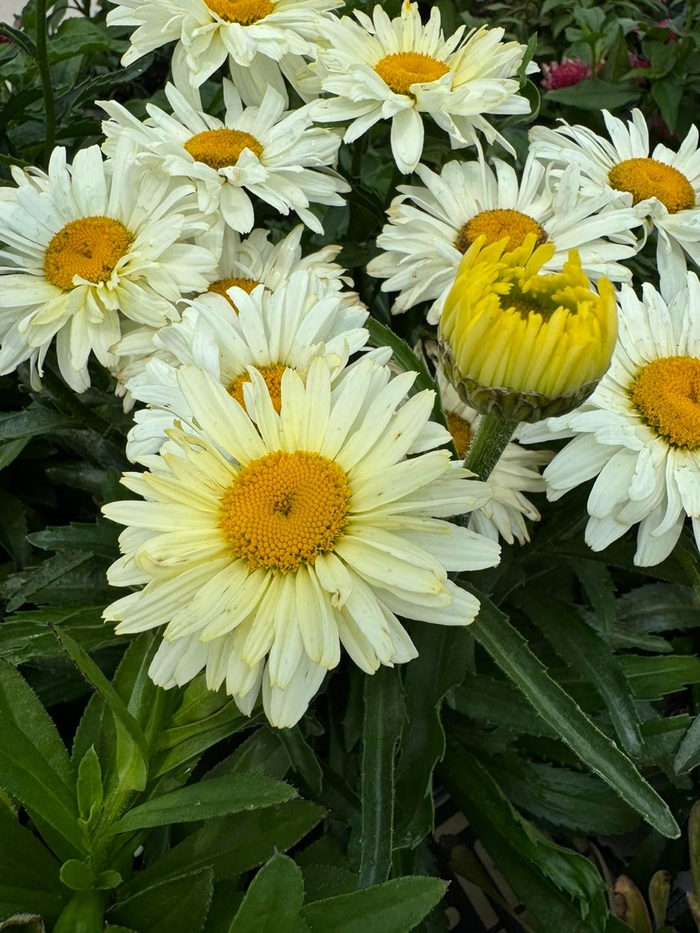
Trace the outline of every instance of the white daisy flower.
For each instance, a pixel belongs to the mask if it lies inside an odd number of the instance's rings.
[[[483,114],[526,114],[531,110],[528,101],[519,95],[518,71],[526,47],[516,42],[501,42],[505,30],[481,28],[462,40],[466,26],[461,27],[446,41],[440,26],[440,10],[433,5],[428,24],[422,25],[418,4],[404,0],[400,16],[391,20],[379,4],[374,7],[372,19],[357,9],[354,13],[357,23],[347,16],[323,27],[330,48],[319,48],[313,68],[321,77],[323,89],[334,97],[310,105],[315,121],[351,122],[343,141],[353,142],[381,119],[392,119],[391,144],[396,165],[404,173],[412,173],[422,156],[424,131],[421,114],[429,114],[449,136],[453,149],[476,144],[478,131],[491,142],[497,139],[512,152],[510,145],[487,121]],[[527,72],[537,71],[539,66],[529,63]]]
[[[111,502],[102,509],[107,517],[128,527],[120,539],[124,556],[113,565],[108,578],[113,585],[146,585],[112,604],[104,614],[124,634],[162,627],[167,643],[187,639],[179,658],[167,650],[155,658],[150,674],[164,686],[191,676],[206,663],[209,688],[225,687],[247,712],[261,680],[267,718],[277,727],[291,727],[300,719],[327,672],[340,662],[340,644],[366,673],[416,657],[416,650],[396,615],[436,624],[465,625],[475,618],[479,601],[448,580],[446,572],[482,569],[499,562],[498,544],[443,519],[478,507],[488,495],[484,487],[451,461],[448,451],[429,449],[449,438],[445,430],[431,430],[431,443],[424,441],[435,394],[426,390],[401,404],[416,375],[410,372],[389,381],[389,371],[366,359],[335,388],[327,360],[315,358],[305,381],[293,369],[284,372],[279,413],[260,373],[251,368],[254,421],[214,378],[193,366],[177,371],[178,388],[192,411],[189,433],[170,431],[178,455],[162,454],[157,472],[125,475],[123,482],[146,501]],[[210,646],[206,654],[192,638]]]
[[[667,298],[683,285],[686,268],[684,250],[698,266],[700,262],[700,155],[697,127],[693,125],[677,153],[659,143],[650,155],[649,133],[645,119],[639,110],[634,110],[628,124],[602,111],[611,141],[599,136],[586,127],[564,125],[554,130],[535,126],[530,132],[531,150],[537,157],[561,167],[573,164],[580,166],[583,191],[597,196],[604,193],[614,209],[626,209],[633,205],[649,231],[654,227],[658,233],[657,262],[662,279],[668,286]]]
[[[341,266],[333,261],[342,247],[329,245],[316,252],[303,256],[300,242],[304,227],[299,225],[275,245],[269,242],[269,230],[254,229],[247,238],[241,238],[239,234],[228,227],[224,230],[223,248],[217,269],[207,290],[223,296],[234,306],[228,291],[233,287],[238,287],[249,293],[259,284],[272,291],[287,280],[294,271],[307,270],[319,278],[330,290],[338,290],[338,297],[348,306],[357,306],[360,300],[354,292],[340,291],[344,285],[352,285],[352,281]],[[117,395],[123,398],[126,412],[133,408],[134,400],[126,385],[144,372],[147,362],[156,357],[174,365],[178,361],[158,337],[160,329],[133,326],[123,331],[121,340],[110,350],[117,360],[110,368],[117,381]],[[196,238],[199,244],[215,249],[219,239],[208,232]]]
[[[536,233],[538,245],[548,241],[556,247],[553,257],[544,265],[545,272],[561,272],[571,249],[578,250],[584,272],[594,280],[604,276],[616,281],[630,281],[631,273],[617,261],[634,256],[638,248],[630,228],[641,223],[633,208],[599,213],[607,203],[606,195],[584,198],[579,193],[579,169],[573,165],[563,174],[558,190],[553,189],[544,166],[529,155],[519,182],[514,168],[496,158],[492,170],[481,156],[474,162],[449,161],[439,174],[420,164],[415,169],[426,187],[403,185],[388,210],[389,220],[376,242],[385,251],[369,263],[367,270],[372,275],[386,279],[382,291],[399,291],[392,312],[398,314],[425,300],[432,300],[427,321],[436,324],[464,253],[479,236],[486,236],[487,246],[509,236],[509,250],[522,245],[527,234]]]
[[[240,66],[249,67],[258,56],[269,60],[271,68],[286,55],[315,56],[316,44],[323,21],[332,19],[329,12],[342,6],[342,0],[207,0],[122,0],[107,15],[107,25],[138,26],[131,37],[131,46],[121,60],[124,67],[148,53],[172,41],[177,41],[172,67],[180,73],[187,70],[192,87],[198,87],[222,65],[228,56]]]
[[[545,492],[545,482],[538,469],[552,459],[552,452],[524,450],[517,442],[513,441],[508,444],[486,483],[492,495],[488,502],[473,511],[470,516],[469,528],[497,542],[500,535],[509,545],[516,540],[522,545],[530,541],[529,533],[525,520],[539,521],[540,513],[524,492]],[[464,461],[481,419],[477,412],[463,402],[447,378],[442,367],[436,363],[436,375],[446,422],[460,460]]]
[[[686,515],[691,516],[696,539],[700,544],[700,418],[696,401],[700,392],[700,283],[695,273],[687,273],[685,287],[667,304],[650,284],[644,284],[642,301],[628,285],[622,288],[618,344],[609,370],[590,399],[571,414],[526,427],[521,438],[530,443],[574,436],[574,440],[558,453],[544,472],[548,497],[553,500],[582,483],[597,477],[588,500],[589,518],[585,540],[594,551],[602,550],[638,523],[636,565],[653,566],[668,557],[679,538]]]
[[[99,103],[112,119],[104,122],[103,129],[107,138],[105,149],[108,153],[119,138],[126,137],[134,144],[137,157],[150,167],[158,167],[174,177],[186,177],[195,187],[200,208],[222,238],[225,224],[244,234],[254,227],[254,210],[250,195],[255,195],[285,216],[294,210],[304,223],[317,233],[324,233],[321,223],[309,209],[311,203],[341,206],[345,204],[339,193],[350,190],[349,185],[329,166],[335,161],[340,143],[338,136],[329,130],[313,127],[307,106],[286,114],[284,101],[274,89],[268,88],[260,107],[244,108],[232,82],[224,80],[224,95],[226,113],[224,122],[192,107],[172,84],[166,85],[165,94],[173,110],[172,117],[154,105],[146,105],[150,118],[143,124],[117,102],[105,101]]]
[[[206,371],[245,407],[249,404],[250,367],[256,367],[265,382],[276,409],[280,408],[282,379],[285,370],[291,368],[305,375],[314,358],[321,355],[327,358],[334,377],[340,376],[350,356],[366,345],[369,332],[363,327],[369,313],[359,301],[348,303],[341,292],[328,286],[310,271],[301,270],[294,273],[273,292],[258,284],[249,295],[244,288],[233,286],[226,297],[213,293],[196,298],[184,313],[182,321],[160,331],[153,342],[164,353],[146,363],[143,373],[133,378],[126,386],[134,397],[148,404],[148,408],[137,413],[127,446],[128,459],[152,465],[151,457],[167,440],[166,432],[175,416],[188,423],[192,417],[190,406],[180,390],[176,369],[183,364],[193,364]],[[382,349],[373,353],[383,359],[390,351]]]
[[[331,287],[339,290],[345,285],[352,285],[352,280],[335,260],[343,247],[336,245],[328,245],[304,257],[301,242],[304,229],[303,225],[298,225],[275,245],[269,241],[270,230],[260,228],[254,229],[245,239],[228,226],[224,231],[223,244],[216,275],[207,290],[226,296],[229,288],[237,286],[250,293],[259,283],[274,292],[295,271],[308,270]],[[208,232],[201,235],[196,241],[214,250],[218,241]],[[346,300],[357,301],[356,294],[342,293]]]
[[[44,359],[54,336],[61,374],[77,393],[89,387],[88,361],[91,351],[105,367],[116,362],[109,349],[120,339],[122,316],[155,329],[179,318],[176,304],[184,294],[203,290],[216,266],[215,256],[206,248],[182,242],[207,226],[193,217],[192,185],[174,187],[169,176],[145,171],[130,160],[124,147],[116,149],[114,163],[104,163],[98,146],[78,151],[71,167],[66,164],[65,148],[53,150],[48,175],[34,175],[14,191],[12,198],[0,200],[0,239],[7,245],[0,252],[4,264],[0,278],[0,372],[7,375],[26,359],[30,362],[33,385],[38,387]]]

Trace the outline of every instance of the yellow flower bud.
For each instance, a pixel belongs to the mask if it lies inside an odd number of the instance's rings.
[[[556,250],[550,243],[536,247],[536,235],[528,234],[522,246],[506,253],[508,238],[486,247],[483,235],[476,240],[461,261],[454,284],[446,300],[438,331],[441,355],[448,374],[464,401],[483,414],[496,414],[508,420],[535,421],[572,410],[590,395],[609,366],[617,335],[616,295],[608,279],[600,279],[597,292],[582,270],[577,251],[572,249],[561,273],[537,274]]]

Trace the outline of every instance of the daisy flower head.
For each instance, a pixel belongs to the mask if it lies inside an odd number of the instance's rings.
[[[518,72],[526,47],[516,42],[502,42],[504,29],[483,27],[464,38],[465,25],[446,40],[441,29],[439,9],[433,5],[428,23],[423,26],[417,4],[404,0],[399,18],[390,19],[379,3],[374,7],[372,18],[357,9],[354,13],[357,22],[347,16],[323,28],[329,47],[319,49],[313,68],[320,76],[323,90],[333,96],[311,105],[315,120],[346,123],[352,120],[343,141],[352,142],[380,120],[391,119],[391,147],[397,167],[406,175],[414,170],[422,155],[424,134],[422,114],[429,114],[449,136],[453,149],[476,144],[479,131],[491,142],[497,139],[510,151],[510,145],[491,125],[483,114],[526,114],[531,110],[528,101],[519,95]],[[530,62],[527,72],[537,71],[537,66]]]
[[[213,292],[226,298],[237,313],[228,289],[238,287],[249,293],[260,283],[273,292],[296,271],[307,270],[317,276],[325,286],[338,292],[338,296],[346,306],[359,307],[356,293],[341,290],[344,285],[352,285],[352,281],[334,260],[342,248],[331,244],[303,257],[300,243],[304,225],[299,225],[275,245],[269,242],[270,230],[254,229],[246,239],[228,227],[224,230],[223,247],[217,268],[205,294]],[[127,412],[133,407],[134,400],[126,385],[143,373],[148,362],[155,357],[176,365],[178,360],[164,345],[159,336],[160,329],[132,327],[112,349],[117,362],[110,368],[118,383],[117,394],[124,397]],[[195,239],[202,245],[217,249],[218,239],[208,231]],[[186,361],[190,361],[191,355],[185,350]],[[191,334],[189,323],[185,329]],[[363,321],[366,312],[361,309]]]
[[[626,209],[633,206],[647,229],[657,231],[657,263],[661,277],[668,285],[668,297],[683,284],[686,267],[684,253],[700,266],[700,155],[697,126],[692,126],[677,153],[659,143],[650,154],[649,129],[640,110],[634,110],[628,124],[602,111],[610,139],[602,138],[586,127],[563,125],[554,130],[536,126],[530,130],[531,152],[544,161],[554,163],[558,171],[572,163],[579,166],[583,190],[594,195],[605,194],[612,209]]]
[[[453,463],[446,449],[432,449],[448,440],[447,431],[433,430],[425,441],[435,393],[424,390],[403,403],[416,373],[402,374],[391,381],[388,369],[367,358],[335,387],[327,360],[316,357],[305,379],[291,369],[283,373],[279,412],[261,375],[251,368],[250,406],[247,412],[214,377],[189,365],[177,371],[178,386],[192,411],[189,434],[174,427],[170,433],[179,454],[161,453],[158,471],[125,475],[123,482],[144,500],[106,504],[104,515],[127,526],[121,537],[122,556],[113,566],[109,578],[114,585],[145,584],[144,588],[113,603],[104,614],[123,634],[163,627],[166,642],[195,637],[210,648],[207,655],[195,646],[188,672],[206,664],[210,689],[225,688],[246,709],[261,680],[265,712],[273,726],[290,727],[300,719],[328,670],[339,664],[341,643],[360,669],[373,674],[381,664],[405,663],[417,654],[397,616],[439,624],[466,625],[476,616],[479,601],[447,579],[447,573],[494,566],[499,558],[498,544],[444,519],[479,506],[488,495],[486,488]],[[157,682],[172,683],[172,659],[159,655],[151,670]]]
[[[270,242],[270,229],[254,228],[248,236],[243,237],[230,227],[225,228],[216,277],[206,290],[227,296],[228,289],[235,286],[241,287],[250,292],[259,284],[272,291],[285,282],[295,271],[308,270],[332,288],[340,290],[345,285],[352,285],[352,281],[345,271],[335,260],[341,250],[341,245],[327,245],[314,252],[304,255],[301,243],[304,227],[300,224],[275,244]],[[198,238],[197,242],[214,250],[219,240],[208,231]],[[356,296],[344,292],[344,298],[356,300]]]
[[[131,37],[131,45],[121,60],[125,67],[148,53],[173,41],[177,42],[172,66],[181,73],[186,71],[192,87],[198,87],[223,64],[228,56],[237,64],[244,67],[250,66],[258,58],[265,59],[269,69],[287,55],[314,56],[318,37],[323,21],[331,19],[330,12],[342,5],[342,0],[206,0],[121,0],[108,14],[107,25],[138,26]]]
[[[150,167],[156,167],[174,177],[187,179],[196,189],[199,207],[222,239],[225,224],[242,233],[250,232],[254,224],[253,195],[284,215],[294,211],[304,223],[317,233],[323,233],[323,226],[309,208],[310,203],[341,206],[346,204],[339,193],[350,190],[348,184],[329,166],[335,162],[340,142],[339,137],[331,131],[313,126],[307,106],[286,113],[284,99],[272,88],[268,88],[260,106],[244,108],[232,82],[224,80],[225,117],[224,122],[193,107],[173,84],[167,84],[165,94],[173,110],[172,116],[152,104],[146,105],[150,118],[143,124],[116,102],[106,101],[99,104],[111,117],[103,125],[107,152],[124,136],[133,144],[137,158]]]
[[[243,406],[249,408],[250,367],[256,368],[266,384],[276,410],[280,409],[282,379],[286,369],[293,369],[305,377],[314,358],[321,355],[327,359],[333,379],[341,376],[350,355],[365,347],[369,334],[363,326],[369,313],[358,300],[348,302],[343,293],[329,286],[310,271],[298,270],[273,291],[257,284],[250,293],[240,285],[231,287],[225,296],[210,293],[193,300],[180,322],[162,330],[154,337],[154,344],[161,352],[147,363],[142,374],[133,378],[126,386],[134,397],[150,406],[137,413],[127,446],[128,459],[151,465],[150,457],[167,441],[166,432],[175,416],[188,424],[193,417],[187,399],[180,390],[176,369],[185,364],[200,366]],[[375,357],[385,358],[388,350],[371,351]]]
[[[186,294],[205,288],[217,262],[210,249],[184,242],[207,226],[192,213],[196,210],[192,186],[180,181],[176,186],[167,175],[146,171],[134,164],[124,146],[116,148],[113,161],[105,163],[97,146],[78,151],[72,164],[67,166],[65,148],[54,149],[46,176],[36,176],[18,187],[11,198],[0,200],[0,239],[5,245],[0,252],[5,265],[0,276],[0,371],[6,375],[27,359],[30,363],[33,385],[39,387],[43,361],[55,336],[59,367],[65,381],[78,393],[89,387],[88,360],[92,352],[103,366],[110,367],[115,360],[109,349],[119,340],[124,318],[156,329],[180,317],[175,304]]]
[[[592,397],[577,411],[526,428],[522,439],[529,442],[571,437],[575,438],[557,454],[544,473],[548,497],[553,501],[580,484],[596,477],[588,502],[589,519],[586,529],[586,543],[599,552],[639,523],[634,564],[651,567],[669,556],[680,536],[686,515],[691,517],[696,541],[700,544],[700,419],[696,402],[700,388],[700,284],[695,273],[686,273],[684,287],[667,303],[650,284],[645,283],[641,300],[629,286],[624,286],[620,295],[619,339],[611,365]]]
[[[635,255],[638,247],[630,228],[641,223],[633,208],[600,213],[607,202],[606,196],[584,197],[579,192],[579,168],[570,165],[555,190],[543,165],[528,155],[520,181],[513,167],[495,158],[492,169],[481,155],[472,162],[449,161],[438,174],[422,164],[415,169],[424,186],[401,186],[388,211],[389,220],[376,242],[385,251],[368,263],[369,274],[385,279],[382,291],[400,291],[391,310],[396,315],[427,299],[433,302],[428,312],[428,322],[437,323],[464,254],[480,235],[489,246],[508,236],[508,250],[521,246],[529,233],[535,235],[538,244],[551,243],[555,249],[542,271],[561,272],[572,248],[578,250],[584,272],[594,280],[604,276],[614,281],[629,280],[631,273],[617,261]]]
[[[524,492],[545,492],[545,482],[538,468],[549,462],[552,456],[551,452],[526,450],[514,441],[510,441],[507,445],[493,471],[485,482],[492,494],[488,502],[470,513],[469,528],[495,541],[501,537],[510,545],[516,540],[522,545],[530,541],[526,520],[535,521],[540,520],[540,513]],[[463,402],[447,377],[442,366],[436,362],[436,375],[445,419],[459,458],[464,461],[481,419],[475,410]]]
[[[506,251],[507,240],[486,246],[484,237],[479,237],[463,257],[454,285],[447,297],[438,329],[439,352],[447,373],[463,400],[482,414],[495,414],[508,421],[535,421],[573,409],[591,394],[610,363],[618,329],[614,288],[604,277],[595,290],[582,270],[576,251],[572,250],[562,272],[544,275],[540,272],[555,250],[552,244],[537,245],[536,235],[530,232],[518,249]]]

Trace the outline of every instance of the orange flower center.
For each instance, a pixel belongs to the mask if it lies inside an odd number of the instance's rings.
[[[274,11],[274,3],[269,0],[205,0],[208,8],[226,22],[233,22],[246,25],[259,21]]]
[[[388,55],[380,60],[374,67],[375,71],[394,93],[409,95],[411,86],[415,84],[429,83],[437,80],[450,71],[449,67],[442,62],[426,54],[414,52],[402,52]]]
[[[232,299],[228,294],[228,290],[233,287],[237,287],[241,288],[250,294],[256,286],[260,283],[253,279],[248,278],[228,277],[214,282],[209,286],[208,291],[218,294],[226,298],[237,314],[238,309]]]
[[[235,557],[244,559],[251,571],[263,567],[274,572],[297,571],[302,563],[313,564],[320,553],[332,551],[346,524],[351,493],[346,474],[336,462],[313,452],[299,450],[294,452],[276,451],[251,462],[241,471],[222,497],[219,524],[225,539]]]
[[[633,204],[655,196],[671,213],[695,208],[696,200],[695,192],[687,177],[675,168],[650,158],[635,158],[621,161],[609,171],[609,181],[613,188],[631,193],[633,197]]]
[[[635,379],[631,391],[631,400],[648,426],[672,446],[694,449],[700,447],[700,359],[688,356],[658,358],[644,366]]]
[[[68,223],[49,241],[44,260],[44,273],[49,283],[66,290],[74,288],[73,280],[76,275],[93,284],[103,283],[110,277],[117,264],[127,251],[133,240],[133,236],[121,222],[104,216],[89,216]]]
[[[250,149],[259,159],[263,154],[263,145],[252,135],[243,131],[223,128],[201,132],[190,138],[184,145],[185,150],[191,155],[194,160],[205,164],[216,170],[226,167],[235,165],[244,149]]]
[[[279,413],[281,409],[281,385],[282,377],[287,367],[281,364],[273,364],[267,366],[257,367],[262,376],[268,388],[274,409]],[[232,379],[227,388],[228,393],[245,408],[243,386],[251,381],[248,373],[246,372]]]
[[[486,239],[486,245],[495,244],[508,236],[509,239],[505,249],[511,251],[522,246],[527,235],[534,233],[537,238],[535,247],[542,245],[547,239],[547,235],[542,226],[526,214],[513,209],[496,209],[481,211],[460,228],[454,245],[464,254],[478,237],[484,235]]]

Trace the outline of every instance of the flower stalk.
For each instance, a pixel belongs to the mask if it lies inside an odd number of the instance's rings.
[[[36,59],[42,85],[46,115],[45,158],[47,165],[54,146],[56,127],[55,101],[50,72],[48,57],[48,31],[47,0],[36,0]]]
[[[487,414],[482,417],[478,428],[464,461],[465,468],[476,474],[480,480],[484,481],[488,479],[512,437],[520,421],[504,419],[495,414]]]

